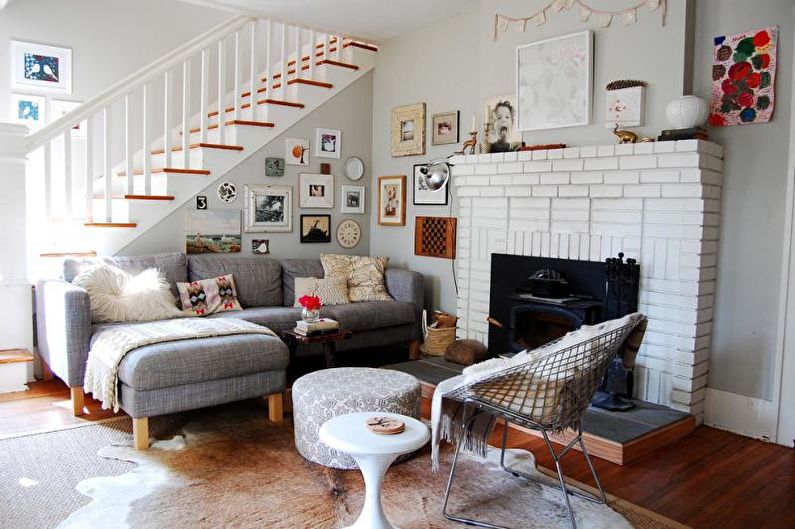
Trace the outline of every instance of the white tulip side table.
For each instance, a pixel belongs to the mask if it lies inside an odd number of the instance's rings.
[[[335,417],[325,422],[321,427],[319,433],[320,439],[331,448],[352,455],[363,475],[366,488],[365,503],[357,521],[347,529],[398,529],[389,522],[384,513],[381,502],[381,493],[384,476],[389,467],[398,456],[418,450],[428,442],[430,436],[428,427],[420,421],[405,415],[377,412],[358,412]],[[393,435],[378,434],[369,430],[366,424],[367,420],[376,416],[393,418],[405,422],[405,429],[402,433]]]

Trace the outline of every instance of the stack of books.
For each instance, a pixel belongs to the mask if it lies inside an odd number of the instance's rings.
[[[708,131],[702,127],[694,127],[692,128],[663,130],[658,138],[658,141],[665,141],[684,140],[693,139],[708,140],[709,138]]]
[[[295,333],[304,336],[313,336],[336,333],[339,329],[339,324],[337,321],[327,318],[321,318],[314,322],[307,322],[303,320],[296,322],[296,326],[293,330]]]

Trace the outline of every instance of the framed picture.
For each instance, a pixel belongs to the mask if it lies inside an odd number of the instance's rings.
[[[617,125],[620,127],[635,126],[639,126],[643,125],[643,117],[645,98],[645,89],[642,85],[614,90],[606,90],[606,99],[605,128],[613,128]]]
[[[190,254],[213,253],[237,253],[241,251],[241,228],[240,211],[235,209],[215,209],[211,210],[191,210],[187,212],[186,235],[186,253]]]
[[[331,243],[331,235],[330,231],[331,225],[331,215],[300,215],[300,243]]]
[[[197,195],[196,198],[196,209],[199,210],[206,210],[208,209],[208,205],[207,196],[203,195]]]
[[[421,155],[425,153],[425,102],[412,105],[397,107],[392,110],[392,129],[391,133],[392,147],[392,157],[397,157],[417,155]]]
[[[246,223],[246,232],[292,232],[292,186],[245,185],[246,197],[245,211]]]
[[[344,213],[365,214],[365,187],[361,186],[352,186],[342,185],[342,201],[341,212]]]
[[[342,145],[341,140],[341,131],[337,130],[318,128],[316,131],[316,156],[326,158],[340,158],[341,149]]]
[[[460,111],[452,111],[450,112],[434,114],[432,117],[432,146],[440,145],[455,144],[459,142],[459,131]]]
[[[518,129],[522,131],[550,129],[586,125],[590,123],[593,69],[592,50],[593,36],[591,30],[587,30],[571,34],[539,41],[518,47],[516,53],[516,64]]]
[[[304,208],[333,208],[334,204],[334,175],[312,174],[307,174],[303,173],[299,175],[299,207]]]
[[[309,165],[309,150],[310,144],[308,139],[286,138],[286,147],[285,162],[289,165],[300,165],[305,166]]]
[[[285,158],[269,157],[265,161],[265,177],[280,177],[284,176],[285,172]]]
[[[47,122],[51,122],[70,112],[79,106],[82,102],[62,100],[50,100],[50,110]],[[72,138],[86,138],[86,121],[81,121],[80,123],[76,123],[72,128]]]
[[[11,58],[12,70],[11,85],[12,89],[41,91],[71,95],[72,89],[72,49],[39,44],[16,41],[11,41]]]
[[[252,239],[252,253],[258,255],[270,254],[269,247],[269,239]]]
[[[398,176],[381,176],[378,180],[378,221],[379,225],[390,226],[404,226],[406,217],[406,175]]]
[[[41,96],[30,95],[11,93],[11,104],[10,115],[12,120],[27,124],[33,129],[39,128],[45,125],[47,113],[46,112],[46,98]]]
[[[496,153],[501,152],[508,152],[516,149],[522,141],[522,136],[516,125],[516,104],[514,95],[492,96],[485,100],[484,116],[488,125],[486,140],[490,152]]]
[[[420,172],[420,168],[424,167],[426,164],[418,164],[413,166],[413,205],[448,205],[448,200],[447,183],[440,189],[435,191],[428,188],[425,182],[424,175]]]

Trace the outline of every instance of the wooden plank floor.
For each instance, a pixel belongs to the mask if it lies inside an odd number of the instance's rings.
[[[595,458],[595,465],[606,490],[617,496],[696,528],[733,529],[795,529],[795,450],[754,440],[708,427],[699,427],[693,434],[640,459],[621,466]],[[31,383],[29,392],[0,394],[0,437],[50,429],[104,419],[115,416],[89,397],[85,398],[87,415],[77,418],[71,416],[68,389],[58,380]],[[555,468],[542,440],[512,429],[508,438],[509,447],[527,449],[534,453],[539,464],[548,468]],[[587,466],[579,453],[573,452],[563,457],[564,470],[569,477],[593,485]],[[430,401],[423,398],[423,415],[430,416]],[[502,432],[498,428],[492,440],[494,444],[499,444]]]

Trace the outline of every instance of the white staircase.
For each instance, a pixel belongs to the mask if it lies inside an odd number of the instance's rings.
[[[71,255],[113,255],[229,171],[374,67],[376,46],[337,35],[263,19],[237,17],[200,36],[120,82],[27,138],[28,222],[30,263]]]

